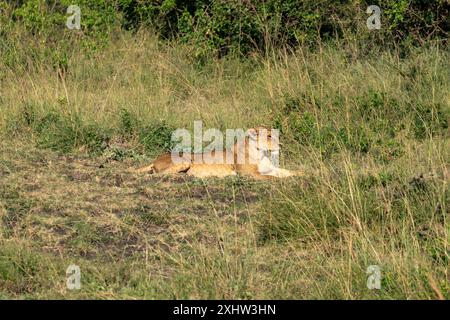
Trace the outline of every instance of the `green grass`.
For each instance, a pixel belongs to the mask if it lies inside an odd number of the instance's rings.
[[[62,76],[49,65],[15,73],[7,62],[0,60],[0,298],[36,298],[155,299],[159,298],[316,299],[448,299],[449,188],[449,51],[433,44],[409,50],[407,57],[391,50],[354,59],[353,48],[324,44],[316,51],[306,49],[238,60],[231,57],[207,61],[202,67],[190,60],[190,48],[183,45],[164,45],[143,33],[133,37],[124,35],[97,54],[86,56],[75,52],[68,58],[66,75]],[[304,169],[308,176],[273,182],[259,182],[241,178],[200,180],[183,177],[168,178],[128,173],[126,169],[150,162],[158,153],[171,149],[170,135],[175,128],[193,129],[193,120],[202,120],[205,128],[245,128],[263,124],[281,129],[283,167]],[[82,290],[67,290],[65,271],[71,263],[81,266]],[[378,264],[382,271],[382,290],[368,290],[366,268]]]

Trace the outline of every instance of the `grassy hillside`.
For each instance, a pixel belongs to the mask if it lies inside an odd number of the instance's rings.
[[[197,48],[185,42],[164,42],[147,32],[117,33],[108,45],[87,52],[76,47],[62,61],[57,50],[50,56],[44,43],[26,33],[9,33],[14,45],[1,47],[0,71],[0,298],[46,298],[151,299],[161,298],[360,299],[449,299],[449,180],[450,52],[441,42],[428,42],[424,46],[388,49],[363,47],[352,41],[317,42],[317,46],[255,52],[245,59],[231,55],[199,62],[193,53]],[[150,162],[158,153],[171,148],[171,132],[177,128],[193,129],[193,120],[202,120],[206,128],[246,128],[262,124],[280,129],[283,145],[281,162],[284,167],[305,169],[307,177],[270,182],[260,182],[242,178],[200,180],[186,177],[164,177],[127,173],[128,168]],[[65,270],[70,264],[81,266],[81,290],[67,290]],[[371,265],[381,266],[381,290],[368,290],[366,269]]]

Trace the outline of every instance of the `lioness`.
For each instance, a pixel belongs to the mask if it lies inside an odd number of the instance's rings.
[[[249,128],[244,139],[235,143],[230,150],[217,151],[213,151],[209,153],[188,153],[179,158],[179,154],[174,157],[174,153],[166,153],[161,155],[151,164],[142,168],[133,171],[138,173],[148,172],[162,174],[170,174],[185,173],[188,175],[201,178],[233,176],[238,174],[252,177],[258,179],[269,179],[274,177],[281,178],[297,175],[303,175],[300,171],[292,172],[288,170],[276,167],[270,160],[269,153],[279,153],[279,144],[278,137],[272,134],[272,130],[264,127]]]

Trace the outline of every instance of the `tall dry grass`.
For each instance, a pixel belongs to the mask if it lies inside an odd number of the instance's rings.
[[[0,130],[2,137],[0,212],[3,218],[0,255],[0,291],[1,297],[74,298],[252,298],[426,299],[449,298],[448,250],[449,234],[448,215],[449,103],[449,52],[438,45],[412,49],[405,58],[395,51],[381,51],[363,56],[354,48],[323,43],[315,50],[300,48],[294,52],[280,51],[243,60],[230,57],[199,65],[190,55],[191,48],[182,44],[163,44],[151,35],[143,33],[137,36],[121,35],[110,47],[88,56],[74,49],[66,71],[39,61],[15,69],[0,59]],[[97,184],[96,180],[68,182],[60,177],[68,174],[56,154],[74,156],[88,163],[117,150],[110,147],[120,143],[122,149],[107,173],[83,167],[87,175],[100,175],[99,181],[111,181],[127,167],[151,158],[168,145],[171,130],[181,127],[192,129],[194,120],[202,120],[205,127],[238,128],[264,124],[282,129],[283,164],[289,167],[302,167],[311,174],[305,179],[261,184],[240,179],[220,181],[153,181],[143,177],[123,176],[132,183],[123,190]],[[76,261],[83,270],[83,290],[69,293],[62,274],[69,261]],[[382,271],[382,290],[369,290],[366,286],[368,265],[379,265]],[[27,171],[42,189],[35,194],[23,187],[27,180]],[[134,255],[116,255],[131,239],[136,239]],[[57,164],[51,169],[34,169],[36,159]],[[98,216],[80,204],[93,204],[92,195],[96,196]],[[80,201],[65,197],[67,192],[79,197]],[[145,198],[135,198],[136,191]],[[41,250],[44,243],[49,249]]]

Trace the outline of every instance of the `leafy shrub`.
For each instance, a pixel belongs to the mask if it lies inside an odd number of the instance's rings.
[[[68,70],[70,57],[78,50],[89,54],[107,45],[114,35],[114,31],[119,30],[121,23],[121,15],[116,9],[114,2],[106,0],[97,0],[93,1],[81,0],[76,2],[81,11],[81,30],[71,30],[66,27],[67,15],[66,10],[74,2],[70,0],[55,1],[29,0],[12,2],[0,1],[0,51],[0,56],[5,64],[19,71],[22,66],[27,70],[50,66],[64,73]]]
[[[445,0],[357,1],[344,0],[337,3],[331,0],[313,1],[281,0],[230,1],[226,0],[157,0],[153,1],[119,0],[112,1],[104,0],[82,0],[76,1],[82,12],[82,32],[74,32],[65,27],[67,7],[73,3],[69,0],[29,0],[12,3],[0,2],[7,15],[34,34],[47,38],[67,41],[70,48],[74,41],[81,42],[82,46],[88,49],[94,49],[99,44],[103,44],[114,35],[114,31],[119,29],[134,30],[141,28],[149,28],[159,33],[163,39],[176,39],[193,44],[195,48],[194,55],[200,59],[214,54],[220,56],[230,53],[247,54],[256,50],[264,51],[271,48],[306,44],[313,45],[319,40],[333,39],[353,35],[364,41],[370,46],[375,43],[386,45],[387,41],[423,43],[423,39],[437,38],[447,40],[450,25],[448,20],[450,4]],[[371,5],[379,5],[382,10],[382,29],[375,32],[369,32],[364,25],[368,16],[364,9]],[[7,22],[8,18],[1,18]]]
[[[448,117],[449,115],[444,112],[444,109],[441,104],[435,104],[429,103],[427,104],[419,104],[414,107],[413,125],[413,134],[414,138],[419,139],[423,139],[427,137],[443,133],[448,129]]]
[[[82,119],[77,115],[64,115],[50,108],[47,112],[42,115],[38,113],[33,105],[26,105],[22,111],[21,117],[14,124],[10,124],[10,130],[13,132],[21,132],[23,128],[29,128],[36,137],[37,144],[42,147],[64,152],[70,152],[79,147],[86,147],[89,152],[98,153],[105,149],[112,134],[110,130],[105,129],[94,123],[84,123]]]
[[[151,154],[156,154],[163,151],[170,151],[173,146],[171,139],[174,128],[170,127],[163,121],[156,121],[148,123],[144,123],[137,118],[136,115],[125,109],[122,109],[120,114],[119,125],[119,134],[125,139],[129,139],[134,137],[138,138],[139,143],[143,145],[144,149]]]
[[[66,31],[65,36],[72,31],[66,28],[66,22],[67,18],[66,11],[69,6],[75,4],[70,0],[63,0],[59,1],[53,0],[48,1],[36,0],[20,1],[12,12],[12,18],[20,23],[34,34],[44,34],[49,36],[56,32],[60,33]],[[108,36],[120,22],[120,16],[113,1],[101,0],[87,1],[89,0],[77,0],[76,5],[80,7],[81,13],[81,28],[84,35],[99,37]]]
[[[120,112],[119,129],[120,134],[124,137],[127,138],[134,136],[140,125],[138,120],[137,117],[128,110],[124,108],[122,108]]]
[[[139,131],[139,142],[144,146],[145,150],[153,154],[158,153],[162,151],[168,151],[172,149],[173,145],[171,140],[174,129],[166,124],[164,121],[157,121],[144,125]]]

